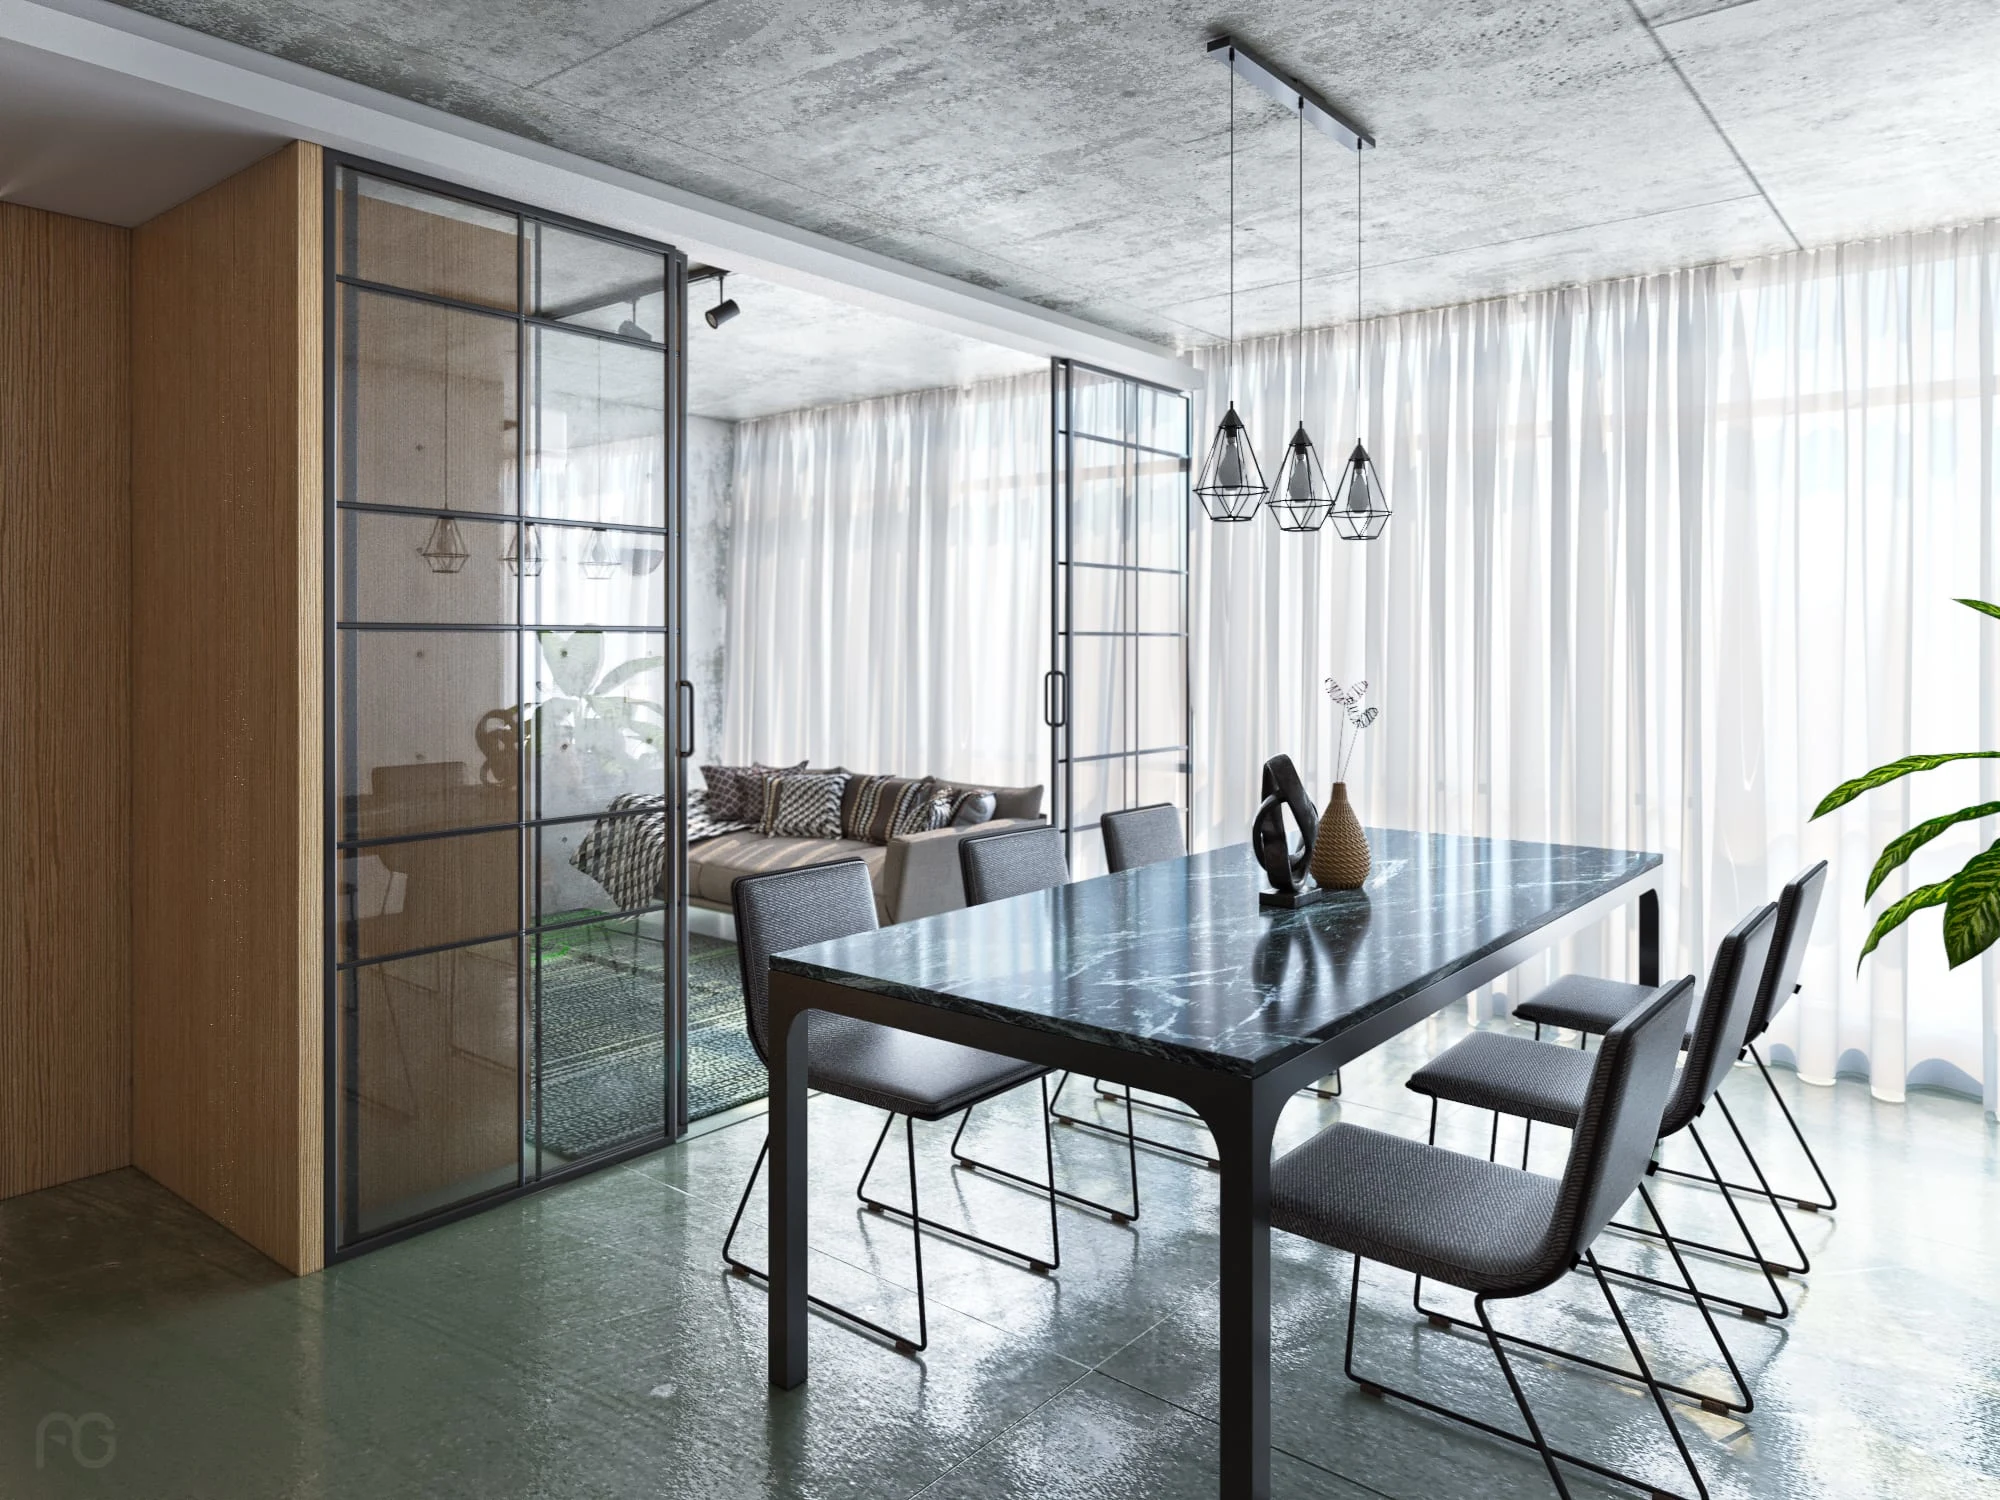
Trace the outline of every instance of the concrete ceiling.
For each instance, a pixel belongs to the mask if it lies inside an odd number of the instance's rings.
[[[688,357],[689,411],[693,414],[731,420],[1048,369],[1048,360],[749,277],[730,276],[726,291],[743,309],[739,317],[712,331],[699,313],[716,302],[712,283],[691,288]]]
[[[1285,0],[1214,9],[1181,0],[1080,0],[1055,8],[992,0],[598,0],[133,0],[142,11],[1129,333],[1188,349],[1224,333],[1226,71],[1202,55],[1203,38],[1226,27],[1288,65],[1375,132],[1382,148],[1367,159],[1368,310],[1372,313],[1713,261],[2000,213],[2000,8],[1990,0],[1464,0],[1343,5]],[[1239,88],[1239,334],[1278,331],[1296,318],[1296,136],[1292,115]],[[1352,310],[1353,158],[1319,137],[1307,145],[1307,321],[1334,322]]]

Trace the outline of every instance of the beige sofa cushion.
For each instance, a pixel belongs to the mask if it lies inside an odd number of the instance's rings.
[[[730,907],[732,882],[741,875],[799,868],[858,855],[867,865],[877,898],[879,918],[882,906],[882,871],[889,852],[886,847],[859,841],[770,837],[750,830],[709,839],[688,850],[689,895],[725,908]]]

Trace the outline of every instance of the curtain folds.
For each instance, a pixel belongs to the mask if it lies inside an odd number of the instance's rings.
[[[859,772],[922,774],[1002,786],[1044,780],[1048,738],[1038,710],[1049,639],[1050,388],[1046,373],[741,422],[736,441],[724,759],[845,766]]]
[[[1717,937],[1810,859],[1829,858],[1833,875],[1799,997],[1772,1030],[1778,1053],[1814,1082],[1858,1074],[1889,1100],[1920,1083],[1995,1096],[1994,960],[1948,972],[1928,913],[1855,970],[1855,955],[1883,901],[1960,863],[2000,829],[1971,823],[1936,841],[1866,909],[1861,890],[1881,844],[1921,817],[2000,794],[1992,763],[1929,773],[1813,824],[1811,808],[1839,780],[1907,752],[2000,745],[2000,627],[1951,601],[2000,594],[1996,443],[2000,226],[1984,225],[1407,315],[1248,344],[1202,353],[1195,430],[1203,442],[1232,393],[1269,472],[1301,410],[1330,467],[1363,435],[1397,513],[1372,545],[1196,521],[1196,825],[1210,845],[1243,839],[1264,758],[1290,752],[1322,801],[1333,755],[1333,720],[1321,680],[1365,678],[1381,711],[1348,775],[1365,822],[1660,850],[1666,857],[1663,937],[1671,970],[1701,972]],[[1563,960],[1629,973],[1629,932],[1575,942]]]

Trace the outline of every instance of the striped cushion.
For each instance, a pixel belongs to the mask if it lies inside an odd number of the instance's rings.
[[[766,783],[761,831],[770,837],[838,839],[841,835],[841,807],[848,776],[840,773],[791,773],[774,775]]]
[[[841,809],[841,837],[886,845],[892,836],[927,830],[929,826],[930,778],[905,778],[883,775],[852,777]]]

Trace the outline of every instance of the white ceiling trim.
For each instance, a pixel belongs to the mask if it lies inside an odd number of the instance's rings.
[[[0,34],[22,46],[182,93],[218,107],[251,129],[265,129],[678,246],[691,257],[883,313],[1028,353],[1077,359],[1176,388],[1191,388],[1197,379],[1192,364],[1160,346],[681,190],[98,0],[0,0]]]

